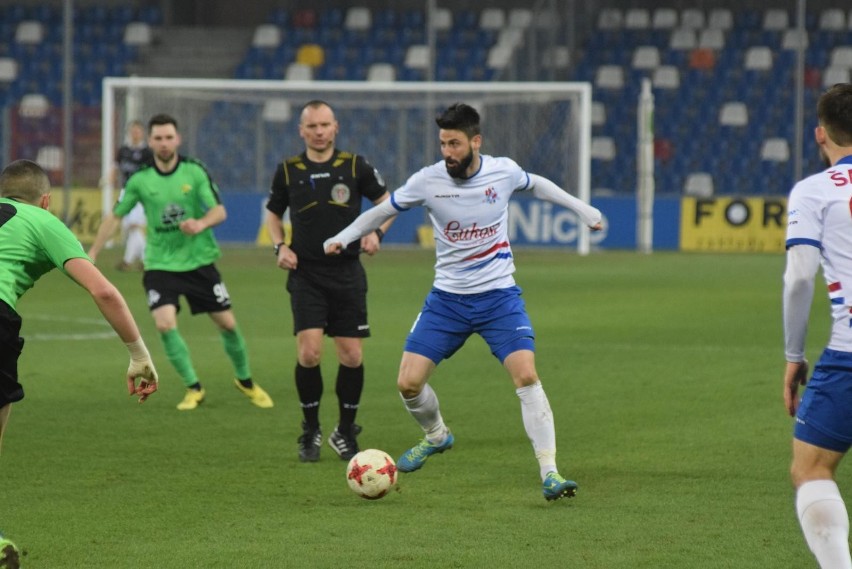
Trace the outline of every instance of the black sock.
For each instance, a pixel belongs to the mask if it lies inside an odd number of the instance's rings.
[[[307,426],[314,428],[319,427],[319,406],[323,391],[323,384],[320,366],[310,368],[304,367],[297,363],[295,371],[295,376],[296,386],[305,422]]]
[[[244,379],[238,379],[238,381],[241,385],[243,387],[247,389],[251,389],[253,387],[253,383],[251,378],[248,378]]]
[[[336,393],[338,398],[339,408],[339,422],[340,430],[345,432],[354,423],[359,405],[364,383],[364,369],[363,365],[353,368],[339,365],[336,386]]]
[[[196,383],[190,386],[189,387],[188,389],[199,391],[202,389],[202,384],[201,386],[200,382],[196,382]]]

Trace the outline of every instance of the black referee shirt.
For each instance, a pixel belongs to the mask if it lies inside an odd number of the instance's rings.
[[[310,162],[305,153],[287,159],[278,165],[275,172],[266,208],[281,218],[289,206],[292,229],[292,248],[300,260],[330,262],[343,258],[357,258],[360,247],[359,241],[354,242],[338,257],[325,256],[323,242],[346,227],[361,213],[362,196],[374,202],[386,192],[385,183],[378,171],[361,156],[336,149],[331,159],[323,163]]]

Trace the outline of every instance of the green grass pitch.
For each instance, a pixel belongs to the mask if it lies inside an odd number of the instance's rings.
[[[0,530],[27,552],[24,568],[385,568],[572,567],[588,569],[639,568],[772,568],[816,566],[798,529],[788,471],[791,426],[782,402],[783,351],[781,313],[783,255],[702,254],[607,252],[581,257],[568,252],[516,251],[517,276],[537,333],[537,365],[555,415],[561,473],[579,482],[578,497],[547,504],[541,495],[537,465],[522,426],[519,403],[507,375],[478,336],[438,369],[432,382],[457,441],[454,450],[432,458],[423,470],[401,476],[399,491],[377,502],[361,500],[346,487],[343,463],[326,444],[319,464],[299,464],[295,450],[301,416],[293,384],[295,349],[284,277],[267,248],[226,248],[220,265],[249,347],[254,377],[276,400],[274,410],[256,409],[233,388],[230,367],[210,320],[182,312],[179,323],[208,392],[206,404],[192,413],[175,410],[183,389],[165,358],[144,302],[140,273],[115,273],[116,250],[103,255],[101,266],[127,297],[159,368],[162,389],[141,406],[125,394],[126,353],[85,294],[54,270],[19,302],[27,342],[19,367],[28,397],[13,409],[0,463]],[[366,386],[359,415],[361,448],[376,447],[397,456],[421,437],[400,401],[394,384],[404,338],[432,281],[433,252],[388,250],[365,260],[369,276],[372,337],[365,344]],[[325,392],[321,415],[326,436],[336,422],[333,345],[327,340],[324,361]],[[813,362],[826,341],[829,312],[819,285],[807,353]],[[838,472],[841,489],[852,498],[848,465]]]

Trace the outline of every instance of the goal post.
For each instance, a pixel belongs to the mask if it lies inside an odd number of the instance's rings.
[[[174,115],[180,126],[183,152],[197,157],[207,164],[223,192],[267,193],[275,166],[283,157],[300,153],[305,148],[297,134],[300,109],[311,99],[326,100],[332,105],[341,128],[337,146],[363,154],[377,168],[393,191],[417,170],[440,159],[434,116],[453,102],[467,102],[482,114],[483,153],[510,157],[528,172],[545,176],[584,201],[590,201],[592,86],[582,82],[462,82],[369,82],[190,79],[144,77],[108,77],[103,80],[102,162],[103,180],[110,180],[109,171],[127,122],[136,118],[145,122],[157,112]],[[583,255],[590,251],[589,229],[578,223],[576,235],[577,251]],[[117,188],[103,187],[103,210],[111,209]]]
[[[636,239],[638,251],[644,253],[653,253],[653,207],[655,195],[654,160],[654,98],[650,79],[645,78],[642,82],[641,90],[637,110],[637,130],[638,134],[637,155],[637,217],[636,222],[637,230]]]

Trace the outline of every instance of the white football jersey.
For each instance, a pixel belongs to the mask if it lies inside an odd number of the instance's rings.
[[[792,190],[788,202],[788,223],[786,244],[788,248],[795,245],[810,245],[820,249],[822,270],[826,281],[833,319],[829,348],[852,353],[852,261],[852,157],[846,157],[833,166],[818,174],[809,177],[796,184]]]
[[[458,294],[472,294],[514,286],[514,263],[507,228],[509,199],[515,191],[530,189],[529,175],[510,158],[481,155],[480,170],[468,179],[455,179],[448,175],[444,161],[425,167],[410,177],[405,184],[391,195],[392,204],[400,212],[418,206],[426,207],[433,226],[436,245],[436,270],[434,286],[441,290]]]

